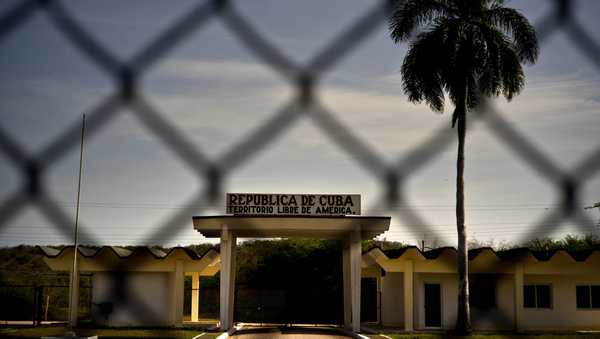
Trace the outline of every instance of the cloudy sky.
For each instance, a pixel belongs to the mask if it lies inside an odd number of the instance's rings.
[[[294,97],[294,90],[284,79],[243,46],[219,19],[213,19],[178,45],[141,77],[140,91],[182,135],[211,158],[217,158],[235,146]],[[239,166],[225,179],[225,192],[361,193],[363,206],[373,213],[392,215],[392,225],[385,239],[415,243],[425,238],[428,244],[453,244],[456,139],[451,140],[444,151],[407,180],[405,202],[395,210],[385,210],[378,200],[383,192],[380,182],[311,120],[302,118],[270,145]],[[86,141],[81,217],[86,232],[94,237],[82,242],[98,244],[137,244],[183,206],[205,184],[125,108],[114,119]],[[39,153],[67,127],[80,123],[82,112],[89,111],[113,92],[114,80],[86,58],[59,32],[45,13],[41,11],[0,41],[0,129],[33,155]],[[451,104],[441,116],[422,105],[410,104],[402,93],[400,69],[407,45],[394,45],[388,37],[385,25],[380,26],[320,80],[317,100],[356,136],[391,164],[441,130],[450,128]],[[509,103],[502,99],[494,101],[500,113],[561,169],[570,170],[600,147],[600,70],[578,50],[566,34],[559,31],[544,41],[538,64],[526,67],[527,83],[524,93]],[[557,208],[557,190],[504,144],[483,122],[471,128],[467,141],[466,185],[467,219],[471,236],[483,242],[519,242],[531,230],[529,226]],[[237,9],[255,28],[296,63],[304,64],[377,2],[361,0],[299,1],[260,0],[234,2]],[[65,1],[65,6],[90,33],[120,60],[127,60],[198,3],[194,1],[84,1]],[[0,226],[0,245],[65,243],[69,241],[33,207],[28,207]],[[74,215],[79,149],[74,148],[45,174],[49,193],[69,215]],[[0,154],[0,204],[22,185],[21,175],[5,156]],[[575,16],[592,37],[600,36],[599,1],[583,0],[576,9]],[[161,242],[168,245],[208,242],[192,229],[191,213],[188,220]],[[509,1],[535,23],[551,11],[550,0]],[[581,211],[597,221],[598,211],[583,211],[584,206],[600,201],[600,180],[598,174],[582,186]],[[552,223],[534,233],[540,236],[561,236],[567,233],[600,232],[589,225],[574,225],[568,222],[558,228]],[[417,211],[430,228],[409,224],[398,213],[407,208]],[[195,214],[223,213],[224,206],[199,206]],[[19,1],[3,1],[0,5],[1,14]]]

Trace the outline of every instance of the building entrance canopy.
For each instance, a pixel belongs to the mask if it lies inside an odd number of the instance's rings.
[[[297,238],[338,239],[343,241],[343,257],[344,321],[345,326],[356,332],[360,332],[361,262],[362,249],[361,244],[362,239],[372,239],[388,230],[391,218],[387,216],[333,215],[275,215],[235,215],[197,216],[193,217],[194,228],[204,236],[210,238],[220,237],[221,270],[220,268],[220,322],[222,330],[229,330],[233,325],[233,319],[235,275],[235,249],[237,237],[260,238],[274,238],[278,237]]]
[[[383,233],[389,229],[390,217],[374,216],[282,216],[278,215],[266,216],[249,216],[221,215],[219,216],[199,216],[193,217],[194,228],[204,236],[208,238],[220,237],[224,226],[237,237],[265,238],[284,237],[341,239],[347,236],[352,231],[359,231],[362,239],[371,239]]]

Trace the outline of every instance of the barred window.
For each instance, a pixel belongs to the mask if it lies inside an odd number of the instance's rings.
[[[600,285],[576,285],[576,303],[578,309],[600,309]]]
[[[524,285],[524,308],[552,308],[552,292],[551,285],[547,284],[541,285]]]

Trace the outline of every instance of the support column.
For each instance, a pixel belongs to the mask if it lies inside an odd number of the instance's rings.
[[[516,331],[519,331],[521,328],[521,322],[523,303],[523,294],[524,278],[524,274],[523,263],[515,263],[514,290],[514,326]]]
[[[230,263],[229,294],[228,316],[229,322],[229,328],[233,327],[234,321],[235,292],[236,274],[236,244],[237,238],[231,234],[231,242],[232,244],[230,256],[230,260],[231,264]]]
[[[414,310],[413,305],[414,289],[413,284],[414,262],[411,260],[407,260],[405,265],[405,269],[403,274],[404,296],[404,317],[405,331],[412,332],[414,328],[413,325]]]
[[[220,328],[226,331],[232,327],[233,323],[234,300],[235,278],[235,256],[236,238],[230,230],[228,230],[227,225],[223,225],[221,233],[220,253],[221,257],[220,268]]]
[[[174,296],[174,324],[177,328],[183,325],[183,310],[184,288],[184,281],[183,260],[176,260],[175,266],[174,279],[174,288],[173,292]]]
[[[344,239],[343,242],[342,260],[343,272],[343,285],[344,319],[344,325],[346,329],[351,329],[352,317],[351,319],[352,309],[352,302],[350,282],[351,278],[350,273],[350,254],[349,239]]]
[[[377,311],[378,309],[377,316],[377,324],[382,325],[382,279],[381,272],[376,278],[377,288]],[[380,268],[380,273],[381,271],[381,269]]]
[[[361,294],[361,254],[362,250],[361,243],[361,233],[360,229],[351,231],[349,251],[350,257],[350,274],[351,278],[350,280],[351,290],[352,312],[352,330],[357,333],[360,332]]]
[[[192,280],[191,303],[191,319],[189,319],[193,322],[197,322],[199,317],[199,290],[200,286],[199,281],[199,276],[200,278],[199,272],[193,272],[192,275]]]

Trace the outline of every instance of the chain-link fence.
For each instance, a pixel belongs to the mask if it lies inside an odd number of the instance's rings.
[[[148,235],[146,240],[167,240],[189,224],[190,217],[199,212],[197,207],[215,205],[223,195],[223,182],[259,152],[275,142],[278,136],[302,119],[309,119],[337,145],[353,158],[357,166],[365,168],[379,184],[382,192],[378,205],[387,206],[408,225],[418,225],[418,232],[434,232],[419,211],[409,208],[395,208],[408,203],[405,182],[437,158],[447,144],[453,141],[455,130],[443,128],[426,141],[391,162],[383,159],[349,128],[342,123],[316,99],[317,83],[354,49],[368,39],[374,30],[385,24],[394,1],[374,1],[373,6],[304,64],[297,64],[257,31],[254,25],[236,7],[236,1],[216,0],[201,2],[182,16],[129,59],[123,60],[86,30],[78,20],[61,1],[51,0],[20,1],[0,15],[0,44],[38,12],[44,12],[52,23],[89,62],[115,81],[116,85],[111,94],[99,104],[89,109],[89,128],[86,134],[91,138],[125,110],[138,118],[146,129],[193,171],[202,188],[154,232]],[[294,91],[293,98],[234,148],[215,157],[209,157],[179,131],[163,112],[152,105],[138,84],[140,79],[184,39],[198,33],[209,20],[219,20],[238,40],[241,45],[286,80]],[[483,100],[473,117],[487,126],[487,130],[510,149],[516,158],[532,169],[551,186],[556,189],[559,208],[530,226],[530,235],[536,234],[543,225],[545,232],[551,232],[565,220],[571,220],[585,232],[593,222],[581,211],[579,200],[583,187],[600,169],[600,148],[567,172],[540,151],[529,139],[527,135],[517,131],[490,102]],[[70,239],[74,220],[48,192],[44,176],[60,160],[79,147],[80,125],[75,123],[36,153],[28,152],[0,126],[0,152],[13,165],[18,168],[24,181],[20,189],[0,204],[0,230],[29,205],[33,205],[52,223],[54,230]],[[539,42],[543,44],[558,31],[566,34],[578,52],[600,69],[600,46],[578,21],[573,11],[576,1],[553,0],[548,14],[536,23]],[[81,238],[94,239],[81,226]],[[122,284],[115,284],[115,294],[124,295],[119,289]],[[139,299],[140,312],[148,311]],[[136,299],[136,295],[126,295],[131,299]]]

